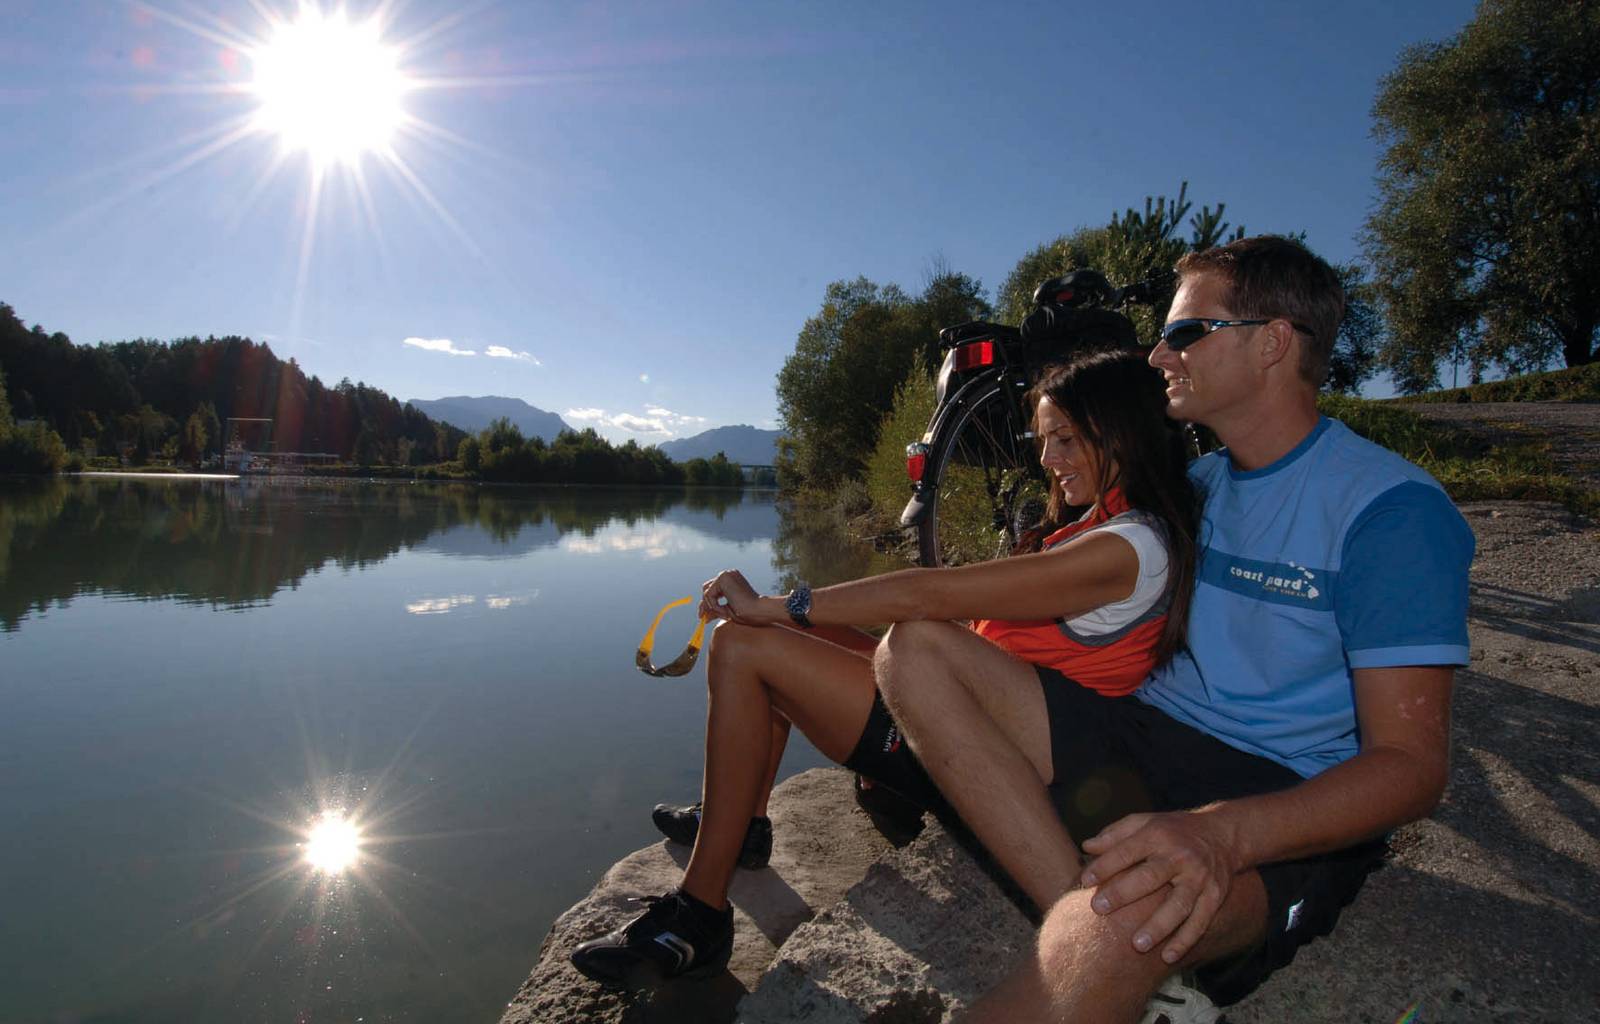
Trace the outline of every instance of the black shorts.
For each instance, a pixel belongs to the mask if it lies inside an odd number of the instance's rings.
[[[1184,810],[1213,802],[1287,789],[1303,781],[1301,776],[1276,762],[1239,750],[1130,696],[1110,699],[1077,684],[1051,668],[1037,668],[1047,709],[1054,774],[1050,794],[1072,837],[1080,843],[1130,813]],[[1382,839],[1328,854],[1258,866],[1268,899],[1265,938],[1254,948],[1197,970],[1198,985],[1220,1006],[1237,1002],[1293,958],[1299,947],[1331,931],[1341,911],[1355,896],[1369,873],[1380,864],[1388,848]]]
[[[903,734],[891,716],[880,692],[875,692],[874,701],[861,735],[851,755],[842,762],[845,767],[891,789],[924,810],[940,813],[948,805],[905,740]]]

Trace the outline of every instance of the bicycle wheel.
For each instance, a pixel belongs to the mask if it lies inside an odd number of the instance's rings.
[[[953,566],[1001,557],[1010,552],[1020,532],[1041,518],[1048,489],[1025,423],[1019,422],[1002,380],[997,380],[973,393],[944,430],[930,459],[934,489],[926,502],[930,507],[918,525],[919,561],[925,566]]]

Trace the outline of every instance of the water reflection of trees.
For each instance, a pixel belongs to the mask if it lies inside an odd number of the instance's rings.
[[[87,592],[237,608],[259,603],[330,564],[349,569],[371,565],[425,542],[430,536],[464,526],[479,528],[501,545],[510,545],[525,529],[543,528],[542,544],[574,531],[589,537],[607,525],[648,523],[679,506],[696,514],[689,526],[706,519],[712,533],[728,509],[745,501],[738,491],[481,487],[476,485],[250,480],[240,482],[78,479],[0,483],[0,630],[13,631],[27,615]]]
[[[780,506],[776,535],[773,542],[773,568],[779,575],[781,588],[787,590],[803,579],[813,586],[821,586],[909,567],[912,563],[901,555],[879,552],[869,543],[844,536],[834,511],[816,510],[785,503]]]

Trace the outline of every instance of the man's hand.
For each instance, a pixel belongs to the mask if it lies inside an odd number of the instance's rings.
[[[1090,906],[1104,916],[1165,888],[1170,891],[1159,907],[1135,932],[1133,943],[1138,952],[1147,952],[1170,937],[1162,951],[1163,961],[1177,963],[1203,936],[1228,894],[1235,873],[1242,868],[1230,830],[1212,809],[1130,816],[1121,819],[1082,845],[1093,858],[1081,874],[1082,885],[1098,887]]]

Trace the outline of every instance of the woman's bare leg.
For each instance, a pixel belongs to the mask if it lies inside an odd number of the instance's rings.
[[[754,627],[724,623],[713,634],[707,663],[708,703],[703,801],[699,833],[682,883],[685,891],[715,908],[726,906],[726,894],[750,818],[770,786],[776,760],[774,712],[798,726],[824,755],[837,762],[850,757],[865,725],[875,696],[872,663],[863,655],[789,629]]]
[[[766,778],[759,793],[753,816],[760,817],[768,817],[768,803],[787,743],[792,722],[774,709],[772,716],[771,752]]]

